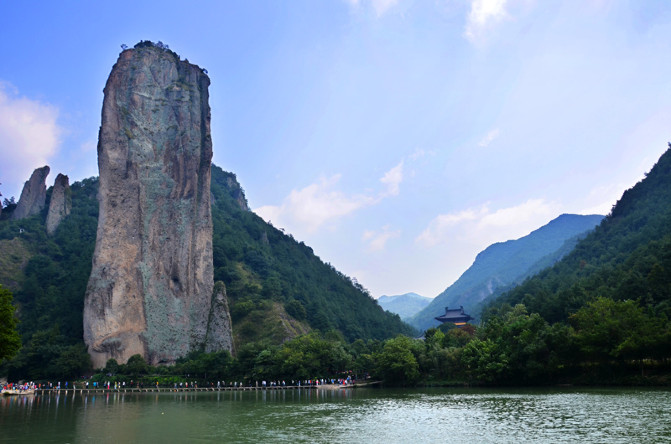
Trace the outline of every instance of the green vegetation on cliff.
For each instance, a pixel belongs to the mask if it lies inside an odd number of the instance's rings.
[[[0,285],[0,362],[13,357],[19,349],[21,344],[19,335],[16,329],[16,325],[17,321],[15,315],[15,308],[12,303],[12,293],[7,289]]]
[[[632,300],[652,315],[671,319],[671,149],[664,154],[643,180],[625,192],[607,217],[597,228],[578,244],[574,250],[553,267],[545,270],[504,295],[490,307],[489,312],[494,312],[502,304],[514,305],[522,302],[529,311],[538,313],[549,322],[566,322],[572,313],[599,298],[606,298],[618,301]]]
[[[258,343],[245,344],[233,359],[226,353],[194,353],[170,367],[145,368],[143,382],[152,385],[158,382],[163,386],[185,381],[186,374],[201,387],[223,381],[254,385],[261,381],[291,381],[321,378],[369,377],[395,386],[436,385],[544,385],[561,383],[584,384],[640,384],[670,385],[668,352],[671,338],[663,320],[649,315],[633,301],[617,301],[601,298],[578,310],[572,317],[570,325],[562,323],[550,324],[536,313],[528,313],[523,305],[504,308],[481,327],[469,326],[459,329],[445,325],[427,330],[423,340],[400,335],[383,341],[373,340],[348,342],[336,332],[312,332],[277,345],[263,347]],[[113,362],[94,378],[100,381],[110,380],[109,373],[115,374],[113,380],[121,381],[135,378],[128,369]]]
[[[339,330],[348,341],[358,339],[384,339],[400,333],[412,333],[411,328],[380,308],[363,287],[320,260],[309,247],[276,229],[248,210],[244,194],[234,175],[213,165],[211,190],[214,231],[213,240],[215,279],[226,283],[236,345],[241,351],[248,342],[259,342],[262,347],[276,345],[312,330]],[[72,213],[66,217],[52,236],[47,235],[45,225],[46,212],[18,221],[9,220],[12,208],[4,210],[0,222],[0,241],[3,247],[2,262],[7,265],[0,274],[0,282],[13,290],[23,347],[15,358],[4,365],[11,379],[80,376],[91,366],[83,342],[83,304],[95,245],[98,213],[98,182],[95,177],[72,184]]]
[[[212,211],[214,227],[213,241],[215,281],[221,280],[226,283],[237,346],[259,340],[277,344],[302,332],[314,329],[324,331],[339,330],[348,341],[359,339],[385,339],[400,333],[409,334],[413,331],[396,316],[385,312],[361,285],[320,260],[310,247],[268,224],[255,214],[246,210],[247,205],[235,175],[212,166]]]
[[[90,178],[73,184],[71,188],[73,204],[71,213],[59,226],[52,236],[47,235],[45,226],[46,208],[41,214],[17,221],[4,220],[0,222],[0,242],[15,243],[21,247],[3,253],[4,258],[26,265],[13,277],[7,279],[11,283],[15,283],[14,299],[18,309],[22,347],[18,355],[7,364],[8,377],[15,378],[63,377],[82,374],[91,366],[82,338],[82,314],[84,297],[95,243],[98,211],[97,192],[97,179]]]
[[[248,210],[243,194],[233,175],[214,167],[212,176],[215,278],[226,282],[237,343],[236,355],[193,353],[174,366],[150,369],[140,359],[116,368],[137,376],[157,378],[164,382],[189,374],[198,381],[233,380],[249,383],[257,380],[298,379],[342,376],[344,372],[367,373],[390,384],[460,384],[519,385],[565,383],[604,384],[671,384],[671,241],[671,149],[665,153],[643,181],[624,193],[610,215],[558,263],[529,279],[487,307],[481,326],[458,329],[445,325],[427,330],[424,341],[397,334],[408,330],[396,316],[386,315],[358,284],[320,261],[308,247],[269,225]],[[45,235],[38,216],[22,221],[22,247],[32,254],[14,296],[19,312],[23,349],[6,367],[15,379],[78,375],[86,366],[88,359],[76,329],[63,320],[80,320],[86,273],[84,263],[90,260],[94,240],[85,241],[90,227],[95,228],[95,179],[73,186],[73,220],[65,219],[52,239]],[[0,239],[15,239],[20,226],[5,220],[0,226]],[[67,230],[79,229],[77,238],[65,234]],[[65,228],[77,219],[81,225]],[[68,295],[66,288],[79,293]]]

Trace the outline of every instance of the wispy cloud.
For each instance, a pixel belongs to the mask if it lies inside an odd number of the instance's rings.
[[[21,183],[28,179],[32,171],[36,168],[48,164],[53,155],[57,152],[63,131],[57,122],[59,111],[55,106],[20,96],[16,88],[7,83],[0,81],[0,158],[5,167],[2,172],[2,181],[5,187],[14,183]]]
[[[481,41],[486,38],[486,33],[497,23],[505,19],[507,15],[505,8],[507,0],[471,0],[471,8],[467,18],[464,34],[469,41],[476,43]]]
[[[403,169],[404,163],[402,160],[400,163],[385,173],[385,174],[380,180],[380,182],[386,185],[387,189],[382,195],[383,197],[392,196],[397,196],[400,191],[400,185],[403,180]]]
[[[488,207],[485,205],[480,208],[471,208],[456,213],[442,214],[437,216],[430,221],[426,229],[416,238],[416,242],[427,247],[432,247],[439,244],[448,242],[455,235],[455,227],[478,220],[488,213]]]
[[[415,148],[415,149],[411,154],[407,156],[407,159],[413,162],[423,158],[427,158],[436,156],[437,153],[436,150],[427,150],[420,148]]]
[[[375,198],[364,195],[358,195],[348,196],[334,188],[340,180],[341,175],[335,175],[329,178],[321,178],[319,182],[307,186],[299,190],[293,190],[280,206],[264,206],[254,210],[258,215],[281,226],[292,227],[297,226],[312,233],[329,221],[345,216],[361,208],[371,205],[375,202]]]
[[[372,252],[377,251],[381,251],[385,248],[387,241],[394,238],[398,238],[401,234],[401,230],[392,230],[390,225],[384,225],[380,231],[369,230],[365,231],[362,237],[362,240],[367,243],[367,249]]]
[[[585,196],[584,201],[585,206],[577,211],[578,214],[584,214],[586,215],[595,214],[608,215],[612,209],[612,208],[621,197],[624,191],[625,190],[632,185],[621,182],[596,186]]]
[[[313,233],[325,225],[350,214],[360,209],[374,205],[386,198],[398,195],[400,191],[400,185],[403,180],[403,161],[385,173],[380,181],[386,188],[377,194],[368,193],[348,195],[336,188],[341,178],[340,173],[329,178],[322,178],[316,183],[307,186],[301,189],[292,191],[279,206],[267,205],[253,210],[264,219],[291,231],[302,230]]]
[[[492,243],[521,237],[548,222],[559,214],[559,206],[543,199],[531,199],[518,205],[510,207],[491,210],[488,203],[479,207],[466,209],[455,213],[443,214],[437,216],[431,220],[426,228],[414,241],[418,244],[425,247],[432,247],[442,244],[452,245],[456,243],[467,243],[481,249]]]
[[[486,147],[490,145],[494,140],[498,138],[500,132],[498,128],[492,130],[480,141],[478,145],[481,147]]]
[[[357,8],[362,6],[365,3],[369,3],[372,7],[377,17],[380,17],[386,13],[394,6],[398,4],[399,0],[344,0],[348,3],[353,7]]]

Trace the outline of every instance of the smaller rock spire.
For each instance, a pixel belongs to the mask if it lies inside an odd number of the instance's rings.
[[[61,174],[57,175],[52,192],[46,222],[46,230],[49,235],[53,234],[63,219],[70,214],[72,205],[71,197],[71,193],[69,185],[69,180],[68,176]]]
[[[34,170],[29,180],[25,183],[17,206],[13,213],[12,218],[15,220],[23,219],[39,213],[45,207],[46,197],[46,178],[50,171],[49,165]]]

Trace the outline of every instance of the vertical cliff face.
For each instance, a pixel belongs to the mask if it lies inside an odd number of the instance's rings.
[[[63,219],[70,214],[72,206],[71,193],[69,185],[69,180],[68,176],[62,174],[58,174],[53,187],[47,216],[46,223],[46,230],[49,235],[53,234]]]
[[[98,147],[100,215],[92,270],[87,290],[84,312],[84,336],[95,367],[102,367],[110,357],[124,363],[132,355],[139,353],[151,364],[170,363],[194,349],[205,346],[213,300],[212,225],[210,205],[210,170],[212,151],[208,97],[209,78],[201,68],[180,60],[176,54],[154,46],[144,46],[122,52],[106,83]]]
[[[35,170],[28,181],[24,185],[18,204],[12,215],[13,220],[23,219],[39,213],[45,207],[46,197],[46,178],[51,170],[48,166],[44,166]]]

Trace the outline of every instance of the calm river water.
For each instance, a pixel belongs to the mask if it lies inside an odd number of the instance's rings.
[[[671,443],[671,392],[666,390],[622,389],[485,390],[469,389],[392,390],[382,389],[331,390],[303,390],[141,394],[49,395],[0,398],[0,442],[105,443],[153,442],[158,443],[187,442],[254,442],[365,443],[483,443],[522,442]]]

